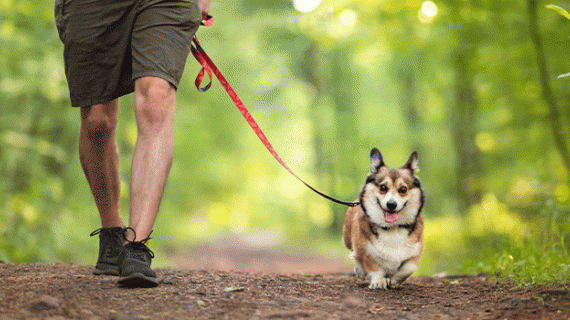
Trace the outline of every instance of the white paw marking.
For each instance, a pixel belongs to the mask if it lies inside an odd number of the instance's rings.
[[[384,274],[380,272],[373,272],[375,273],[370,273],[371,279],[371,281],[369,287],[371,289],[387,289],[388,285],[388,279],[384,277]]]

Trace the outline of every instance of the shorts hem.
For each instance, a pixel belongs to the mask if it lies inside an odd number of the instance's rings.
[[[134,88],[125,88],[120,90],[115,93],[110,95],[106,95],[92,98],[78,99],[72,99],[71,103],[73,107],[88,107],[99,104],[104,104],[121,97],[130,93],[134,92]]]
[[[179,84],[179,80],[177,80],[173,77],[163,72],[157,71],[145,71],[147,72],[142,72],[134,74],[133,75],[132,77],[133,81],[140,78],[145,77],[156,77],[161,78],[165,80],[175,87],[177,89]]]

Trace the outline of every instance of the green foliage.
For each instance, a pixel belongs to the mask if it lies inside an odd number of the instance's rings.
[[[545,9],[538,10],[536,24],[543,51],[541,55],[528,31],[531,23],[526,2],[442,0],[427,4],[423,1],[325,0],[313,12],[297,13],[289,1],[234,0],[212,3],[216,24],[197,33],[204,47],[228,79],[286,163],[303,178],[327,194],[346,200],[354,200],[367,172],[370,148],[379,147],[389,166],[400,166],[414,149],[419,150],[422,184],[426,191],[426,250],[419,273],[456,272],[488,272],[514,276],[526,282],[561,281],[568,272],[567,208],[570,203],[568,148],[570,100],[565,79],[546,81],[540,78],[537,57],[545,57],[547,73],[560,74],[568,70],[568,39],[570,23]],[[68,261],[91,264],[96,254],[96,240],[86,236],[100,224],[77,157],[78,110],[70,108],[62,61],[62,49],[53,20],[53,1],[26,1],[0,0],[0,251],[0,259],[12,261]],[[159,265],[169,264],[168,257],[220,233],[267,229],[282,236],[289,247],[321,248],[346,254],[339,239],[346,208],[317,197],[283,170],[264,149],[216,81],[209,93],[197,93],[192,84],[200,66],[190,57],[178,94],[175,160],[153,237]],[[123,98],[117,135],[121,159],[121,203],[125,221],[128,215],[130,161],[136,137],[131,95]]]
[[[495,275],[500,278],[510,279],[521,285],[533,285],[551,282],[567,283],[570,275],[569,263],[570,232],[567,227],[570,223],[569,207],[560,205],[552,199],[539,200],[527,209],[523,216],[492,199],[487,198],[478,206],[474,206],[466,218],[446,217],[430,221],[431,226],[426,233],[426,262],[419,271],[428,275],[443,269],[450,273],[461,273]]]
[[[55,244],[51,226],[60,214],[67,211],[66,205],[73,188],[67,183],[71,180],[67,173],[67,168],[75,160],[73,152],[75,143],[74,133],[78,126],[67,118],[70,112],[60,53],[59,38],[52,32],[53,20],[45,9],[49,2],[13,1],[0,1],[0,108],[2,114],[0,124],[0,258],[15,261],[33,261],[58,257],[69,259],[67,254],[58,250]]]
[[[561,207],[550,202],[543,204],[544,208],[534,213],[536,221],[526,237],[522,238],[504,237],[471,237],[470,242],[479,248],[479,254],[468,258],[461,271],[472,273],[494,274],[510,278],[523,285],[535,285],[549,282],[568,283],[570,278],[570,251],[570,232],[567,227],[570,223],[570,213],[567,207]]]

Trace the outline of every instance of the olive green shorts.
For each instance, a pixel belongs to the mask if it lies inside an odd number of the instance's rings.
[[[138,78],[149,76],[160,77],[177,87],[182,75],[192,39],[200,24],[201,13],[196,0],[55,0],[55,18],[60,38],[64,44],[64,57],[65,71],[69,87],[72,106],[81,107],[105,103],[134,91],[134,81]]]

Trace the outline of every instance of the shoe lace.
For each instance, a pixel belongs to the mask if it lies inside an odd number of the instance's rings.
[[[123,236],[126,241],[128,246],[132,247],[134,250],[139,251],[146,252],[151,256],[149,257],[154,258],[154,252],[151,250],[146,246],[146,242],[151,239],[150,234],[152,234],[152,230],[148,237],[139,241],[132,241],[128,240],[125,234],[128,230],[132,231],[134,235],[135,240],[136,238],[136,233],[134,229],[130,227],[126,227],[128,228],[123,229]]]
[[[100,253],[100,257],[105,257],[114,256],[118,253],[119,249],[122,245],[124,237],[124,229],[119,227],[114,228],[101,228],[97,229],[90,234],[91,237],[101,234]],[[121,238],[116,238],[117,235]]]
[[[98,235],[102,233],[117,233],[123,235],[124,231],[123,232],[124,228],[116,227],[113,227],[109,228],[100,228],[95,230],[91,233],[90,234],[91,237],[94,236]]]

